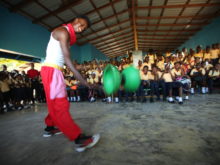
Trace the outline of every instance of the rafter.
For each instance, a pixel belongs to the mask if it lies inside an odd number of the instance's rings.
[[[147,32],[145,33],[150,32],[181,32],[179,31],[184,32],[195,32],[201,30],[201,28],[195,28],[197,29],[192,29],[178,30],[140,30],[139,28],[138,32]]]
[[[109,26],[109,28],[112,28],[120,25],[125,23],[129,22],[129,19],[125,20],[120,22],[120,23]],[[95,31],[98,33],[106,30],[106,27],[102,28],[97,30],[99,31]],[[86,35],[83,37],[88,37],[94,34],[92,33]]]
[[[24,0],[19,3],[11,7],[10,10],[12,12],[16,12],[22,8],[23,7],[30,4],[31,3],[37,1],[35,0]]]
[[[188,7],[186,8],[193,7],[203,7],[216,6],[220,6],[220,3],[208,3],[210,4],[203,3],[200,3],[196,4],[184,4],[174,5],[170,5],[154,6],[137,6],[137,9],[153,9],[168,8],[181,8]]]
[[[138,27],[142,27],[157,26],[170,26],[168,27],[172,26],[170,27],[175,26],[186,26],[190,24],[137,24]],[[193,26],[203,26],[208,24],[206,23],[193,23],[189,25]]]
[[[181,16],[183,15],[179,16],[139,16],[135,18],[138,20],[147,20],[154,19],[152,20],[159,19],[178,19],[176,18],[183,19],[189,18],[198,19],[203,19],[212,18],[220,15],[218,14],[219,15],[215,14],[210,14],[208,15],[200,15],[194,16],[196,15],[186,16]]]
[[[19,11],[19,12],[26,16],[27,16],[32,19],[35,19],[35,17],[31,15],[25,11],[24,12],[21,8]],[[2,2],[3,2],[11,7],[12,7],[12,4],[5,0],[2,0]],[[43,25],[48,29],[52,28],[48,25],[44,23],[40,23]]]
[[[93,7],[96,11],[101,19],[102,21],[103,19],[103,18],[99,10],[98,11],[95,5],[92,0],[89,0]],[[108,30],[111,31],[111,30],[108,26],[104,20],[103,23],[105,24],[105,28],[106,26]],[[114,39],[116,39],[114,35],[112,35]],[[105,41],[104,42],[105,44]]]
[[[115,53],[121,51],[125,51],[130,50],[128,49],[134,46],[132,45],[127,45],[127,46],[117,50],[114,50],[102,51],[104,54],[111,53]]]
[[[136,6],[136,1],[134,0],[132,0],[132,20],[133,28],[134,40],[134,44],[135,50],[138,50],[138,39],[137,35],[136,22],[136,8],[135,10]]]
[[[64,5],[63,7],[59,7],[59,8],[53,11],[38,18],[33,20],[32,22],[35,23],[41,22],[42,20],[47,18],[53,15],[56,15],[64,11],[69,8],[79,4],[83,1],[81,0],[77,0],[79,1],[74,1]]]
[[[139,38],[139,41],[149,41],[147,40],[155,42],[153,41],[162,41],[160,42],[166,41],[164,42],[171,41],[177,41],[175,42],[181,41],[185,41],[185,39],[175,39],[177,38],[172,39],[168,39],[164,38],[166,39],[151,38],[152,39],[144,38]]]
[[[117,48],[119,48],[125,45],[129,44],[133,42],[133,40],[128,40],[130,41],[126,41],[122,43],[118,44],[114,44],[110,46],[107,46],[103,48],[104,47],[97,47],[97,49],[102,50],[111,50]]]
[[[178,35],[174,34],[166,35],[165,34],[164,35],[160,34],[155,35],[157,34],[153,35],[141,34],[140,33],[139,37],[175,37]],[[182,34],[177,36],[180,37],[187,37],[187,38],[193,35],[194,34]]]
[[[120,50],[128,47],[129,46],[133,46],[131,42],[130,43],[126,45],[120,46],[113,48],[112,48],[101,50],[100,51],[106,52],[110,52]]]
[[[89,40],[86,41],[88,42],[92,42],[90,43],[96,44],[100,42],[103,42],[107,39],[111,38],[112,35],[115,34],[123,32],[128,29],[130,29],[130,27],[126,27],[126,28],[121,29],[123,30],[118,30],[118,31],[107,34],[102,35],[91,39]],[[123,35],[128,33],[124,33],[119,35],[116,37],[122,37],[120,35]],[[101,40],[98,39],[103,38],[105,39]],[[82,44],[86,43],[84,42],[80,43]],[[107,38],[104,37],[109,37]],[[95,40],[99,40],[99,41],[98,41]],[[93,41],[97,41],[96,42],[95,42]]]
[[[53,11],[54,14],[58,14],[64,11],[69,8],[79,4],[83,1],[81,0],[77,0],[79,1],[74,1],[68,4],[61,8],[56,9],[58,10]],[[100,7],[94,10],[90,11],[86,13],[82,13],[85,15],[88,15],[97,11],[98,10],[100,10],[107,7],[111,4],[113,4],[121,0],[116,0],[112,2],[111,2]],[[36,23],[46,18],[51,16],[51,13],[49,13],[33,21],[35,23]]]
[[[131,38],[132,34],[128,34],[130,35],[124,35],[127,36],[120,39],[110,39],[105,41],[109,41],[104,43],[102,42],[98,43],[100,44],[95,44],[96,47],[100,47],[105,46],[109,44],[111,44],[117,42],[123,42],[123,40],[126,40]],[[118,35],[117,38],[119,38]],[[110,41],[113,40],[115,41]]]

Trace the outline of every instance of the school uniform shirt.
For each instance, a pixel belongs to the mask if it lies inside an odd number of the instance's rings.
[[[164,73],[162,77],[161,77],[167,84],[169,82],[173,82],[172,75],[169,73]]]
[[[9,79],[5,79],[5,80],[0,81],[0,91],[4,93],[5,92],[11,91],[10,90],[10,86],[9,88],[10,83],[11,83]]]
[[[152,63],[148,62],[149,63],[144,62],[142,65],[141,71],[144,67],[144,66],[148,66],[148,70],[151,70],[151,67]]]
[[[171,55],[170,51],[169,53],[167,53],[166,52],[165,57],[170,57]]]
[[[204,74],[205,76],[205,72],[206,73],[204,68],[200,68],[198,71],[195,67],[194,70],[193,68],[190,74],[191,76],[195,75],[193,74],[196,73],[200,71],[203,71],[201,72],[203,76]]]
[[[151,80],[155,80],[155,75],[151,72],[150,71],[149,78]],[[159,79],[159,74],[158,77]],[[157,74],[158,74],[158,73],[157,72]]]
[[[173,63],[169,62],[168,63],[164,63],[164,68],[167,67],[169,67],[171,70],[173,67]]]
[[[219,77],[220,75],[220,71],[219,70],[215,71],[217,70],[211,70],[208,75],[210,76],[208,77]]]
[[[163,71],[165,69],[164,66],[164,61],[162,60],[163,61],[158,61],[157,64],[156,64],[159,69]]]
[[[179,76],[181,76],[181,70],[180,68],[178,72],[174,67],[171,71],[171,72],[174,77]]]
[[[92,78],[91,75],[93,71],[91,69],[87,71],[86,74],[87,75],[89,75],[89,78]]]
[[[157,72],[159,79],[161,79],[162,73],[163,72],[159,71]]]
[[[180,58],[178,57],[177,61],[182,62],[184,59],[184,57]]]
[[[195,63],[194,59],[187,60],[187,59],[183,62],[186,64],[190,66],[190,68],[195,65]]]
[[[205,70],[208,70],[212,68],[214,66],[212,64],[208,64],[204,66]]]
[[[148,57],[149,57],[149,61],[150,63],[154,63],[155,58],[153,54],[149,54]]]
[[[211,59],[217,59],[218,57],[219,50],[217,49],[212,49],[211,51],[210,49]]]
[[[195,53],[194,56],[195,57],[203,58],[203,53]]]
[[[100,73],[97,69],[95,72],[95,73],[97,77],[101,78],[103,73],[102,70]]]
[[[148,70],[147,74],[143,74],[145,73],[142,71],[140,73],[141,80],[150,80],[151,76],[151,74]]]
[[[210,60],[211,58],[211,53],[204,53],[204,55],[203,59],[205,60],[206,59]]]
[[[90,84],[94,84],[99,82],[98,78],[96,77],[97,78],[92,79],[94,78],[90,78],[89,81]]]

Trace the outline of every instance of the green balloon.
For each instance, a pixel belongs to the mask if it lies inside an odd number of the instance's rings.
[[[110,64],[108,64],[105,68],[103,74],[103,82],[104,90],[107,95],[110,95],[114,93],[119,89],[121,82],[121,76],[117,68],[114,66]]]
[[[134,67],[134,66],[131,65],[129,66],[122,71],[122,79],[124,83],[124,89],[129,92],[133,92],[137,90],[139,86],[141,81],[140,79],[140,75],[139,70]]]

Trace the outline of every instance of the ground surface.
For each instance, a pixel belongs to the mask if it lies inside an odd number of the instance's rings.
[[[100,102],[90,103],[86,102],[82,103],[71,103],[71,113],[74,119],[86,133],[101,133],[101,139],[97,146],[82,153],[78,153],[74,151],[74,144],[70,142],[62,135],[54,136],[50,138],[43,138],[42,135],[44,126],[43,119],[46,114],[46,104],[39,104],[31,109],[13,112],[9,112],[0,116],[0,165],[14,165],[18,164],[25,165],[119,165],[214,165],[220,165],[220,94],[214,94],[212,95],[200,95],[192,96],[190,101],[186,102],[182,105],[161,102],[149,103],[130,103],[108,104]]]

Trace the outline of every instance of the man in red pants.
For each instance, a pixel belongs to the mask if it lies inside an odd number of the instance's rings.
[[[89,27],[90,21],[86,16],[79,16],[69,23],[60,27],[59,27],[52,31],[46,52],[46,58],[44,64],[41,69],[41,74],[47,101],[48,109],[48,114],[45,120],[47,126],[45,129],[44,137],[49,137],[55,134],[59,133],[59,129],[70,141],[75,141],[76,147],[76,151],[81,152],[88,148],[92,147],[100,140],[100,135],[98,134],[91,136],[87,136],[83,135],[81,130],[71,117],[69,110],[70,105],[67,99],[66,87],[62,73],[62,69],[65,63],[70,69],[74,74],[75,78],[77,78],[84,85],[90,88],[89,84],[86,82],[74,66],[71,60],[70,55],[70,46],[76,42],[76,33],[80,33]]]

